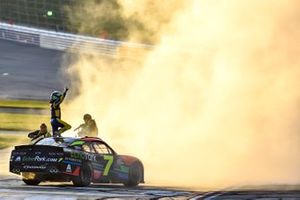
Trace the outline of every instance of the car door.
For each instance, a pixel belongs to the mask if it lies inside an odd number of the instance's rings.
[[[99,164],[102,166],[101,169],[101,179],[109,179],[111,172],[110,174],[115,158],[114,153],[112,149],[111,149],[105,144],[101,142],[94,142],[93,141],[92,146],[94,150],[97,155],[97,157],[100,162]]]

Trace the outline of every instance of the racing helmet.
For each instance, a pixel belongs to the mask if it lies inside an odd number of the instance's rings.
[[[84,114],[84,115],[83,119],[86,120],[91,120],[92,118],[90,114]]]
[[[62,95],[61,92],[57,91],[53,91],[50,96],[50,103],[54,102],[58,100],[59,100]]]

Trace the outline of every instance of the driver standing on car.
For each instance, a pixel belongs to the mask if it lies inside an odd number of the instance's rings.
[[[61,137],[61,134],[67,130],[69,130],[71,127],[72,126],[62,120],[61,119],[61,110],[60,105],[63,101],[67,93],[68,89],[69,88],[65,88],[65,90],[62,95],[61,92],[57,91],[52,92],[51,97],[50,95],[51,120],[51,124],[53,133],[53,137]]]
[[[92,118],[90,114],[85,114],[83,118],[84,122],[84,123],[79,126],[79,127],[75,129],[75,131],[80,128],[81,128],[81,131],[77,134],[81,137],[85,136],[96,137],[98,136],[98,130],[95,120],[93,119]]]

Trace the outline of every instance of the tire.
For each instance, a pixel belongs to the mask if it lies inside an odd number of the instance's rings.
[[[87,163],[85,165],[84,163],[80,170],[79,176],[73,179],[72,181],[74,185],[74,186],[81,187],[85,187],[90,185],[92,181],[92,169],[91,164]]]
[[[128,187],[132,187],[137,186],[141,181],[142,175],[143,171],[142,173],[143,168],[142,168],[141,164],[137,163],[134,163],[134,164],[130,166],[129,173],[129,178],[127,182],[123,184]]]
[[[30,185],[39,185],[39,184],[41,181],[34,179],[22,179],[25,184]]]

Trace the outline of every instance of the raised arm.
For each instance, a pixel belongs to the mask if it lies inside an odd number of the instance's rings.
[[[67,89],[66,87],[62,95],[57,101],[53,103],[54,107],[56,107],[60,105],[63,101],[68,91],[68,87]]]

